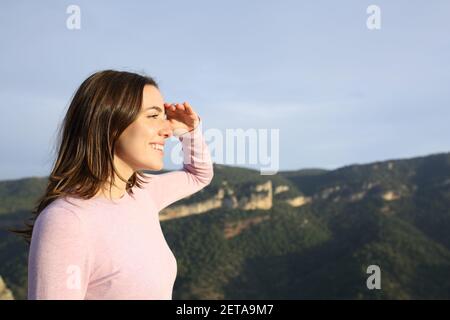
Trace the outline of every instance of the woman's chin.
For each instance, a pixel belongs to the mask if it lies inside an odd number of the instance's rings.
[[[147,167],[143,170],[157,171],[162,170],[164,166],[165,165],[161,162],[160,164],[154,163],[150,165],[146,166]]]

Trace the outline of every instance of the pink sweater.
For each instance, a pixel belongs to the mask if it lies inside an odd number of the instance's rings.
[[[163,235],[159,219],[159,211],[177,201],[197,192],[209,184],[213,177],[213,168],[209,149],[202,136],[201,121],[193,131],[176,136],[181,141],[184,156],[183,169],[158,175],[146,174],[147,183],[143,189],[133,188],[134,195],[128,194],[113,202],[105,198],[94,198],[87,200],[74,197],[66,197],[57,199],[44,209],[36,219],[31,242],[28,260],[28,299],[172,299],[172,292],[177,272],[177,262]]]

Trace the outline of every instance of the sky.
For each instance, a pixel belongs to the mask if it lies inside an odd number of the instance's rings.
[[[49,175],[53,163],[57,129],[63,118],[74,92],[85,78],[97,70],[112,69],[143,73],[156,79],[166,102],[188,101],[203,120],[203,130],[214,129],[223,132],[228,129],[279,129],[279,170],[294,170],[311,167],[332,169],[346,165],[426,155],[450,150],[450,18],[450,1],[420,1],[402,0],[370,1],[358,0],[324,1],[320,0],[300,1],[74,1],[14,1],[0,2],[0,180]],[[380,29],[370,30],[365,23],[370,15],[366,11],[369,4],[380,7]],[[80,29],[68,29],[66,23],[71,14],[65,11],[71,4],[80,7]],[[165,156],[165,169],[176,169],[180,166]],[[258,164],[240,164],[214,161],[220,163],[258,169]]]

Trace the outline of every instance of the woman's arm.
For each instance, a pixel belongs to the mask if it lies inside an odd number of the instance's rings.
[[[159,211],[177,201],[201,190],[211,182],[213,177],[213,165],[209,149],[204,139],[202,131],[202,122],[199,116],[200,122],[192,131],[181,134],[178,137],[182,145],[183,155],[183,169],[162,174],[156,175],[150,175],[151,179],[148,185],[148,190],[156,205]]]
[[[89,279],[90,261],[88,250],[89,245],[85,229],[79,217],[73,211],[60,207],[48,207],[42,211],[36,220],[32,236],[28,260],[28,300],[45,299],[84,299],[87,289]]]

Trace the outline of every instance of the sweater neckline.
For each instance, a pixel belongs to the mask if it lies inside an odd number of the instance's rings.
[[[91,198],[90,200],[97,203],[102,203],[106,204],[117,205],[125,203],[133,199],[129,194],[130,193],[126,192],[125,193],[121,198],[115,199],[109,199],[103,196],[99,196]]]

